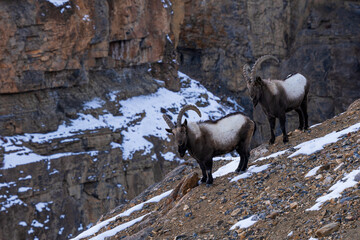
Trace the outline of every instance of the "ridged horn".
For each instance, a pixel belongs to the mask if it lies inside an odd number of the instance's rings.
[[[175,128],[175,126],[168,116],[164,114],[163,113],[163,118],[169,127],[171,129]]]
[[[271,59],[275,60],[278,64],[279,62],[279,60],[275,57],[271,55],[265,55],[263,56],[258,59],[257,60],[254,64],[251,70],[250,78],[253,83],[256,72],[256,68],[258,64],[259,65],[266,60]]]
[[[201,118],[201,113],[199,109],[196,106],[192,105],[185,105],[180,111],[177,118],[177,126],[180,126],[181,125],[181,121],[184,114],[187,110],[191,110],[195,111]]]
[[[246,63],[243,67],[243,75],[245,79],[247,82],[251,82],[251,80],[249,74],[249,73],[251,70],[250,66],[247,64]]]

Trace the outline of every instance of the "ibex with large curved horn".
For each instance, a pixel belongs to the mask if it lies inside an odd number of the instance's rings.
[[[258,59],[254,64],[250,73],[250,67],[247,63],[243,67],[243,75],[247,82],[247,87],[255,108],[259,102],[270,123],[271,135],[270,144],[273,144],[275,140],[274,130],[276,122],[276,118],[279,118],[281,128],[283,135],[283,143],[288,142],[288,138],[285,125],[286,123],[286,112],[294,110],[299,114],[299,130],[308,129],[307,98],[310,86],[310,85],[307,79],[302,75],[298,73],[291,76],[283,80],[264,80],[257,76],[255,80],[256,69],[264,60],[272,59],[279,63],[279,61],[276,57],[269,55],[265,55]]]
[[[163,117],[170,128],[165,130],[174,135],[178,147],[178,151],[181,157],[183,157],[187,149],[189,153],[198,163],[202,171],[203,176],[201,180],[202,183],[212,184],[213,180],[212,173],[213,157],[228,153],[235,150],[239,153],[241,160],[235,172],[245,171],[247,169],[248,159],[250,155],[250,145],[251,139],[255,130],[255,125],[253,121],[241,113],[233,113],[215,121],[210,120],[203,122],[191,122],[187,123],[187,119],[182,123],[182,118],[186,110],[194,110],[201,118],[201,112],[195,105],[186,105],[181,109],[177,118],[176,126],[172,123],[168,116],[164,114]]]

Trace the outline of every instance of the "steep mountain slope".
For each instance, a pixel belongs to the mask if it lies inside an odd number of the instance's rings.
[[[240,106],[230,99],[221,99],[209,92],[198,82],[179,72],[181,87],[179,92],[174,92],[163,87],[164,83],[151,78],[147,84],[153,85],[154,92],[123,99],[124,90],[117,88],[111,88],[105,93],[83,104],[78,112],[74,112],[72,118],[62,122],[56,131],[20,134],[13,136],[1,136],[0,141],[0,224],[5,227],[0,233],[0,239],[16,239],[37,238],[65,239],[77,234],[93,223],[104,213],[133,198],[153,183],[161,181],[165,175],[182,161],[174,153],[176,148],[170,142],[164,129],[167,125],[161,116],[164,112],[174,119],[180,108],[186,104],[196,104],[201,110],[205,119],[222,116],[230,112],[243,110]],[[188,116],[191,120],[200,118],[191,112]]]
[[[74,239],[223,239],[312,239],[326,236],[326,239],[359,239],[360,233],[360,100],[356,100],[344,113],[313,127],[307,132],[293,131],[290,135],[290,142],[284,145],[279,137],[272,146],[264,144],[252,151],[252,160],[246,173],[239,175],[233,172],[239,158],[221,157],[215,161],[214,184],[210,188],[204,185],[196,186],[200,171],[194,161],[190,161],[174,170],[161,182],[152,186],[128,204],[120,206],[104,217],[93,227],[79,235]]]
[[[262,55],[272,53],[281,59],[280,67],[265,63],[258,72],[265,77],[284,77],[288,74],[297,71],[304,73],[312,83],[309,109],[310,123],[317,123],[343,111],[349,103],[360,97],[359,64],[360,14],[358,1],[307,1],[225,0],[221,1],[145,0],[124,1],[110,0],[26,0],[22,1],[0,1],[0,226],[0,239],[62,239],[74,236],[96,221],[102,214],[134,197],[150,185],[161,180],[168,171],[179,164],[173,145],[156,122],[165,125],[160,116],[164,111],[174,117],[183,101],[178,96],[171,94],[163,101],[168,108],[160,108],[154,113],[148,98],[132,98],[142,95],[157,95],[168,90],[179,91],[179,95],[186,96],[212,116],[222,115],[231,110],[242,109],[227,97],[236,97],[238,102],[258,123],[257,139],[259,143],[266,138],[268,123],[258,107],[254,113],[239,69],[246,63],[252,63]],[[179,81],[178,67],[211,89],[218,98],[213,99],[205,90],[187,96],[181,84],[190,85],[188,81]],[[212,109],[220,100],[228,103],[215,113]],[[146,127],[151,125],[158,135],[151,135]],[[293,129],[297,121],[289,121],[288,129]],[[165,89],[153,79],[164,80]],[[142,106],[134,112],[130,103]],[[139,137],[138,133],[143,131],[146,138]],[[289,119],[297,118],[296,114],[290,114]],[[173,106],[168,99],[176,100]],[[149,122],[149,115],[156,116]]]

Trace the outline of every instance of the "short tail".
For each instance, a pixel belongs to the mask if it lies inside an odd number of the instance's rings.
[[[257,126],[254,120],[254,126],[253,135],[254,137],[257,127]]]

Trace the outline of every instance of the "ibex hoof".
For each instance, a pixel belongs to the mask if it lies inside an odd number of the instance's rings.
[[[206,182],[206,184],[207,186],[213,184],[213,179],[208,179]]]
[[[205,183],[206,181],[199,180],[198,183],[198,185],[201,185]]]
[[[241,173],[239,174],[245,173],[245,171],[240,169],[241,168],[238,168],[234,171],[237,173]]]

